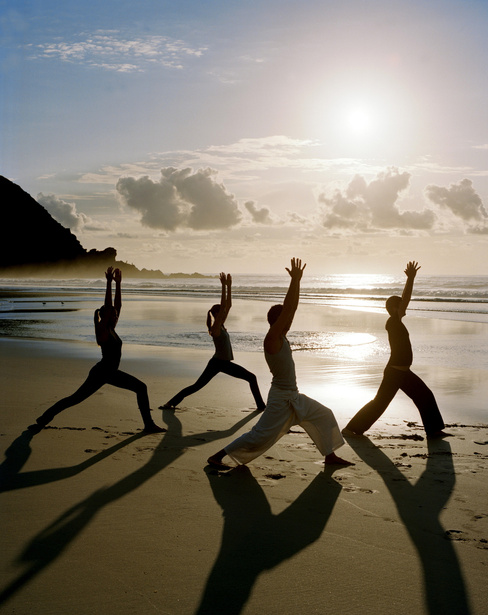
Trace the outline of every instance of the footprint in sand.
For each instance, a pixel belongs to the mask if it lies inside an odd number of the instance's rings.
[[[488,540],[484,538],[479,539],[467,537],[463,531],[459,530],[448,530],[444,532],[444,537],[448,540],[455,541],[459,541],[464,543],[468,543],[477,548],[485,550],[488,549]]]
[[[488,444],[488,440],[484,441],[474,441],[475,444],[480,445],[486,445]]]
[[[350,493],[358,492],[368,494],[373,494],[378,493],[378,491],[373,489],[359,488],[361,487],[353,486],[346,486],[342,488],[345,490],[343,491]]]
[[[462,541],[466,541],[469,539],[464,536],[461,535],[465,533],[464,532],[460,530],[450,529],[452,530],[446,530],[444,533],[444,537],[449,540]]]

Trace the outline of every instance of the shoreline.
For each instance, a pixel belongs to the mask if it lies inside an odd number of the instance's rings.
[[[321,351],[294,350],[299,390],[333,409],[341,428],[368,401],[376,394],[386,362],[385,347],[371,356],[362,357],[361,352],[371,352],[370,344],[349,345],[347,339],[335,352],[329,349]],[[428,342],[415,354],[412,370],[425,380],[434,393],[446,423],[488,423],[486,403],[488,396],[488,367],[464,366],[465,354],[455,355],[443,365],[436,364],[439,354],[430,354],[429,332],[421,321],[416,323],[409,321],[409,328],[413,329],[415,337]],[[196,380],[212,355],[213,347],[199,348],[137,344],[124,342],[121,369],[137,376],[148,384],[151,403],[156,406],[173,396],[174,392]],[[94,364],[100,360],[100,350],[94,341],[42,340],[32,338],[0,338],[0,360],[6,369],[14,357],[20,361],[13,371],[21,377],[22,368],[28,375],[35,373],[38,363],[51,359],[59,359],[67,368],[59,370],[59,377],[66,379],[67,394],[76,390]],[[264,400],[270,385],[271,377],[262,352],[234,349],[235,361],[256,374]],[[399,392],[380,421],[403,420],[407,422],[419,421],[418,412],[413,404],[403,393]],[[222,387],[244,389],[247,385],[221,374],[208,385],[217,401]],[[446,343],[446,353],[453,345],[448,331],[440,337],[440,343]],[[77,371],[77,378],[70,378],[71,361]],[[477,364],[476,348],[473,348],[472,363]],[[340,336],[357,336],[353,328],[351,333],[339,333]],[[436,323],[436,331],[442,330],[444,323]],[[30,364],[22,366],[27,354]],[[41,384],[49,390],[49,381]],[[82,369],[76,361],[84,363]],[[381,340],[383,347],[386,340]]]

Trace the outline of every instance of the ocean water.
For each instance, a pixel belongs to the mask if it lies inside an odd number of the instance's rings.
[[[322,277],[303,276],[300,304],[288,337],[295,354],[300,390],[332,407],[344,422],[376,393],[389,353],[388,339],[384,327],[387,317],[384,302],[391,294],[402,294],[405,278],[381,275],[338,275]],[[488,276],[426,276],[418,274],[405,321],[414,349],[414,369],[435,391],[446,421],[488,422]],[[124,343],[124,361],[144,359],[155,373],[185,374],[188,379],[196,378],[214,349],[205,324],[207,310],[220,300],[220,284],[217,277],[200,279],[138,280],[124,278],[122,288],[123,306],[117,330]],[[0,341],[35,340],[36,346],[45,342],[46,350],[59,352],[61,356],[82,356],[96,361],[100,355],[94,337],[93,313],[104,301],[105,279],[87,280],[0,280]],[[262,343],[267,330],[266,315],[270,305],[283,301],[288,285],[287,276],[257,276],[235,275],[233,279],[233,305],[226,323],[230,334],[236,360],[255,372],[264,390],[270,379],[262,352]],[[415,407],[406,396],[399,395],[384,420],[419,420]],[[217,379],[216,388],[225,381]]]
[[[387,351],[387,341],[383,329],[386,316],[384,305],[386,298],[393,294],[401,295],[406,276],[370,275],[354,275],[304,276],[301,287],[301,304],[289,335],[294,350],[348,357],[353,347],[355,357],[374,360]],[[206,310],[220,299],[220,284],[217,277],[176,279],[123,280],[123,305],[118,331],[125,343],[143,345],[194,348],[209,348],[209,338],[205,326]],[[103,303],[105,284],[104,278],[94,279],[48,280],[0,279],[0,339],[6,337],[83,342],[94,342],[93,311]],[[486,333],[488,329],[488,276],[426,276],[418,274],[407,316],[425,320],[417,328],[431,349],[438,347],[438,352],[469,356],[472,364],[486,364]],[[227,322],[235,350],[262,351],[262,339],[267,329],[266,313],[270,305],[282,302],[290,279],[285,275],[234,275],[233,280],[233,306]],[[451,339],[454,331],[458,334],[446,351],[446,336]]]

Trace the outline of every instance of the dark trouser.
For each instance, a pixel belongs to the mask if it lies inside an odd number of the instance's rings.
[[[208,384],[212,378],[221,372],[236,378],[247,381],[249,384],[258,409],[264,409],[265,403],[261,396],[256,376],[241,366],[236,364],[229,360],[224,360],[212,357],[201,375],[195,383],[183,389],[168,402],[167,405],[176,406],[186,397],[198,391]]]
[[[410,370],[404,371],[386,366],[382,382],[374,399],[367,404],[351,419],[346,427],[356,433],[361,434],[370,428],[386,409],[399,389],[411,398],[419,410],[426,434],[429,435],[443,429],[445,426],[434,396],[432,392],[422,380]]]
[[[43,413],[37,420],[38,424],[44,426],[50,422],[55,416],[64,410],[80,403],[92,395],[105,384],[110,384],[119,388],[126,389],[135,392],[137,396],[137,401],[145,426],[151,426],[153,422],[150,412],[149,401],[147,390],[147,386],[140,380],[120,370],[105,366],[101,361],[91,369],[87,378],[77,391],[71,395],[60,400]]]

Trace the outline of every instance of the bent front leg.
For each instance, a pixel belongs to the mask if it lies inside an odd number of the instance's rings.
[[[129,390],[136,393],[138,406],[145,426],[150,426],[154,423],[150,413],[150,406],[147,388],[146,384],[137,378],[120,370],[117,370],[107,379],[107,383],[122,389]]]
[[[424,428],[427,435],[433,434],[444,429],[445,425],[443,420],[434,395],[430,388],[426,385],[420,377],[409,370],[407,377],[400,388],[412,399],[419,411]]]
[[[226,362],[226,365],[221,365],[221,371],[226,374],[236,378],[244,380],[248,382],[258,410],[263,410],[266,405],[261,395],[256,376],[254,374],[243,367],[230,361]]]

